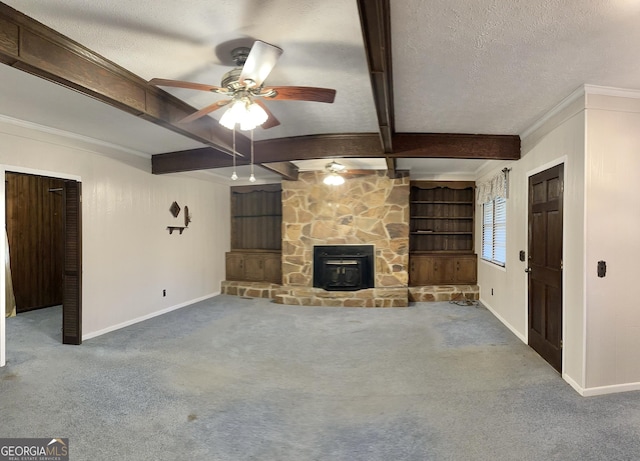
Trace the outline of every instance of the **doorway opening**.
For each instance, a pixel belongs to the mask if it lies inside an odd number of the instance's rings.
[[[81,182],[74,180],[28,173],[5,171],[5,218],[8,249],[8,261],[5,265],[6,277],[5,289],[7,312],[12,310],[10,295],[13,291],[16,314],[62,305],[61,331],[63,344],[81,344]]]

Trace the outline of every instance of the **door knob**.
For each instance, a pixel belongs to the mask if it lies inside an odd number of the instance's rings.
[[[532,272],[532,268],[528,267],[524,270],[526,273],[530,273]]]

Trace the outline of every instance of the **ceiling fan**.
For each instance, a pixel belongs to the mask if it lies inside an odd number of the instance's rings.
[[[185,81],[156,78],[149,81],[150,85],[193,89],[221,94],[229,98],[211,104],[180,120],[179,123],[187,123],[198,119],[225,106],[231,105],[219,122],[230,129],[235,127],[236,122],[240,122],[242,115],[248,123],[240,125],[240,129],[251,129],[258,125],[266,129],[281,124],[262,101],[264,100],[292,100],[333,103],[335,98],[336,90],[324,88],[297,86],[264,86],[264,82],[283,52],[282,48],[257,40],[251,48],[239,47],[230,52],[237,67],[226,73],[222,78],[221,86],[217,86]]]
[[[339,185],[344,184],[345,180],[354,177],[368,175],[377,174],[377,170],[359,169],[348,169],[342,164],[333,160],[330,163],[326,164],[324,168],[327,174],[324,179],[323,182],[328,185]]]

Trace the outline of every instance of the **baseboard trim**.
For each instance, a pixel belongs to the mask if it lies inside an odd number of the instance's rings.
[[[526,337],[517,330],[499,314],[491,307],[489,303],[487,303],[484,299],[480,298],[480,303],[484,306],[502,323],[515,335],[524,343],[527,344],[528,342]]]
[[[567,374],[563,374],[562,376],[563,380],[569,384],[572,388],[582,396],[585,396],[584,391],[585,393],[585,389],[582,387],[574,380],[569,376]]]
[[[218,291],[207,295],[184,302],[134,319],[93,332],[87,334],[82,336],[83,341],[94,338],[113,331],[156,317],[170,312],[216,296],[220,295],[220,291]]]
[[[640,382],[633,383],[629,383],[604,386],[583,389],[582,395],[586,397],[594,396],[617,393],[625,392],[636,391],[640,390]]]

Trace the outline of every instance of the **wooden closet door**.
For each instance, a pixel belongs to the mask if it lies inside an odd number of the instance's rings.
[[[6,172],[6,221],[11,261],[11,268],[18,313],[49,306],[62,304],[63,296],[63,288],[62,273],[64,257],[64,225],[63,180],[40,176]]]
[[[78,345],[82,343],[82,206],[81,182],[66,180],[64,184],[64,274],[63,297],[63,319],[62,323],[63,343]]]

